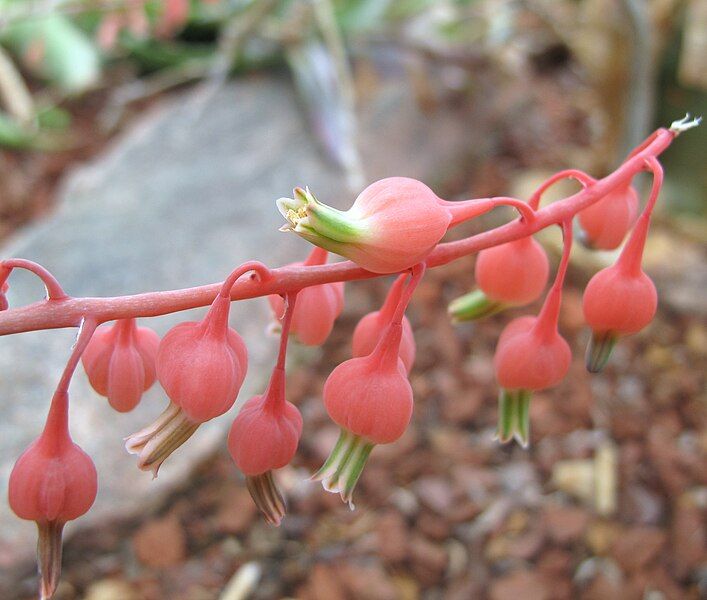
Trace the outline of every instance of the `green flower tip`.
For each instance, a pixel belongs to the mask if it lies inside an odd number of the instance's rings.
[[[312,481],[321,481],[323,488],[328,492],[340,494],[342,500],[347,504],[352,511],[355,507],[352,499],[354,489],[371,452],[374,444],[350,432],[342,430],[339,439],[327,460],[317,473],[312,476]]]
[[[448,306],[448,313],[454,322],[461,322],[475,320],[498,313],[506,308],[506,305],[491,299],[480,289],[476,289],[452,301]]]
[[[592,373],[597,373],[601,372],[607,363],[618,338],[613,332],[593,332],[587,347],[585,358],[585,364],[588,371]]]
[[[503,444],[508,443],[514,439],[524,448],[528,449],[530,438],[530,432],[529,409],[531,394],[530,390],[509,390],[501,389],[499,397],[499,417],[498,426],[495,438]]]

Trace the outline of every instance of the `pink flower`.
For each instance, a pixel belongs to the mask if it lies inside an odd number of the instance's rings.
[[[323,392],[325,406],[330,416],[342,429],[339,440],[325,463],[313,478],[322,481],[324,488],[332,492],[338,492],[343,500],[353,508],[352,496],[356,484],[370,453],[375,445],[392,443],[403,434],[411,418],[413,407],[412,391],[403,362],[399,357],[403,326],[398,322],[389,325],[373,351],[368,356],[353,358],[342,363],[334,369],[326,381]]]
[[[120,412],[130,411],[137,405],[143,393],[152,386],[156,378],[156,357],[160,339],[154,331],[145,327],[137,327],[134,319],[124,319],[111,326],[105,326],[97,329],[82,356],[82,362],[92,387],[101,395],[107,397],[112,407]]]
[[[314,244],[352,260],[365,269],[379,273],[390,273],[402,271],[423,260],[445,234],[452,220],[452,213],[444,203],[423,183],[413,179],[401,177],[392,177],[372,183],[359,195],[350,210],[340,211],[319,202],[308,190],[294,189],[294,199],[283,198],[278,201],[278,208],[289,223],[282,230],[293,231]]]
[[[39,533],[38,550],[38,560],[41,579],[41,599],[50,598],[55,591],[61,571],[62,533],[65,523],[86,513],[94,502],[97,491],[97,474],[93,463],[89,456],[73,443],[68,431],[67,420],[68,395],[64,392],[56,392],[44,430],[38,439],[29,446],[17,461],[11,473],[9,483],[9,504],[19,518],[36,521]]]
[[[292,318],[291,332],[302,344],[315,346],[323,344],[330,334],[336,319],[343,309],[344,282],[337,282],[308,287],[300,291],[297,296],[297,300]],[[316,246],[304,262],[292,263],[292,266],[325,264],[328,252]],[[279,319],[284,314],[284,299],[279,295],[270,295],[268,298],[275,317]]]
[[[578,220],[581,231],[580,238],[584,244],[593,249],[610,250],[617,248],[622,242],[637,216],[639,202],[638,195],[632,186],[628,185],[623,188],[614,190],[596,203],[578,213]]]
[[[228,435],[228,449],[236,465],[246,476],[248,488],[256,504],[269,523],[278,526],[285,513],[285,504],[272,477],[272,471],[283,467],[290,463],[296,451],[302,429],[302,418],[298,408],[285,400],[285,371],[277,366],[273,371],[267,390],[263,395],[253,397],[246,402],[234,421]]]
[[[182,323],[171,329],[160,342],[157,355],[157,377],[172,402],[153,424],[126,438],[126,449],[131,453],[138,455],[138,467],[143,470],[151,470],[155,478],[163,461],[193,434],[199,425],[228,411],[235,401],[246,374],[247,366],[247,350],[239,334],[228,326],[230,299],[227,295],[219,294],[212,304],[209,311],[202,321]]]

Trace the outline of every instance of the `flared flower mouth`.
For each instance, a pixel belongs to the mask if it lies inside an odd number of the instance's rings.
[[[286,504],[280,492],[274,479],[272,471],[268,471],[258,475],[246,477],[246,482],[247,488],[254,502],[267,522],[275,526],[279,526],[286,513]]]
[[[354,510],[355,506],[352,499],[354,489],[373,448],[374,444],[346,430],[342,430],[338,440],[327,460],[317,473],[312,476],[312,481],[321,481],[323,488],[328,492],[340,494],[342,500],[348,504],[350,509]]]
[[[129,453],[138,455],[138,468],[145,471],[153,472],[153,478],[157,477],[159,469],[164,461],[178,448],[189,439],[200,425],[191,421],[178,405],[171,403],[165,410],[151,425],[125,438],[125,448]]]
[[[316,197],[310,192],[309,188],[303,189],[298,187],[293,190],[293,198],[281,198],[276,201],[278,209],[282,215],[288,222],[279,229],[282,231],[293,231],[298,232],[309,227],[307,206],[318,203]]]
[[[278,209],[287,222],[280,230],[294,232],[310,242],[323,248],[341,254],[343,244],[353,244],[365,241],[367,229],[364,223],[349,212],[340,211],[321,202],[314,196],[308,188],[298,188],[293,189],[293,198],[281,198],[276,201]]]

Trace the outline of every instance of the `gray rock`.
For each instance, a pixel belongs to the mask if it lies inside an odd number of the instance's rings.
[[[307,131],[288,83],[266,78],[254,78],[224,87],[204,105],[189,92],[152,110],[102,157],[73,174],[66,183],[57,211],[44,221],[24,231],[0,255],[34,259],[52,271],[73,296],[116,295],[205,284],[222,279],[235,265],[248,259],[259,259],[272,267],[303,258],[308,246],[296,236],[277,232],[282,222],[273,202],[277,197],[290,194],[293,185],[309,185],[323,201],[346,205],[354,196],[346,191],[343,175],[325,161]],[[234,412],[205,425],[167,461],[154,482],[149,473],[140,472],[123,448],[123,437],[149,423],[167,404],[159,385],[150,390],[137,409],[126,415],[111,412],[105,399],[92,392],[80,367],[71,387],[71,429],[74,440],[92,456],[98,468],[100,491],[94,507],[81,523],[85,525],[146,510],[161,494],[184,481],[193,465],[223,442]],[[466,134],[459,126],[459,116],[443,112],[431,116],[419,114],[407,90],[395,85],[379,89],[374,99],[368,99],[362,118],[362,153],[369,181],[391,174],[428,178],[440,164],[448,167],[466,144]],[[39,434],[51,395],[69,352],[76,331],[62,330],[29,333],[0,339],[0,369],[4,382],[0,399],[0,488],[4,497],[12,465],[24,448]],[[261,390],[272,363],[277,340],[263,335],[269,317],[264,300],[239,302],[232,308],[232,323],[245,337],[251,355],[249,372],[240,401]],[[15,519],[4,499],[0,504],[0,574],[33,552],[35,525]],[[20,306],[41,298],[44,290],[31,275],[17,271],[11,277],[10,306]],[[151,319],[149,323],[162,335],[176,322],[200,317],[203,310]]]

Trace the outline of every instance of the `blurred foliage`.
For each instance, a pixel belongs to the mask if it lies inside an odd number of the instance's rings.
[[[473,90],[476,79],[491,71],[499,87],[499,94],[513,82],[530,88],[505,103],[522,115],[534,80],[562,67],[576,79],[576,107],[593,129],[591,157],[583,159],[584,139],[565,152],[566,158],[599,173],[615,162],[626,147],[656,125],[666,125],[686,112],[704,113],[707,84],[701,64],[707,15],[700,0],[48,0],[0,0],[0,45],[11,58],[10,67],[0,61],[0,143],[8,148],[59,149],[69,144],[70,114],[56,111],[70,99],[102,88],[112,93],[111,110],[197,79],[216,87],[231,74],[272,67],[289,69],[312,127],[326,154],[350,173],[350,183],[361,177],[355,138],[356,81],[350,65],[393,49],[405,56],[414,92],[424,107],[444,96],[445,89]],[[670,173],[678,174],[679,198],[676,210],[705,212],[704,147],[697,134],[670,154]],[[445,67],[455,68],[451,78]]]

